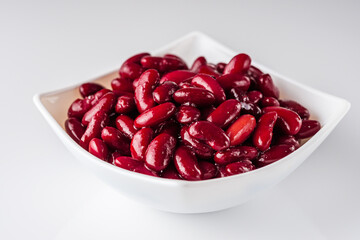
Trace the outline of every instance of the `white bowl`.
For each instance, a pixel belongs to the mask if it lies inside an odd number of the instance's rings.
[[[281,93],[281,98],[288,98],[298,101],[308,108],[313,119],[317,119],[321,123],[322,127],[318,133],[297,150],[281,160],[267,166],[250,172],[228,177],[195,182],[179,180],[163,179],[128,171],[105,162],[88,153],[70,138],[64,129],[64,122],[67,116],[67,110],[72,101],[80,96],[78,92],[78,85],[59,90],[35,95],[34,100],[35,104],[58,136],[65,145],[84,165],[92,170],[103,181],[122,193],[127,195],[135,200],[161,210],[180,213],[200,213],[221,210],[241,204],[252,198],[257,194],[277,184],[293,171],[313,152],[335,127],[348,111],[350,107],[350,103],[343,99],[318,91],[287,78],[259,64],[253,64],[272,76]],[[198,56],[203,55],[211,62],[215,63],[220,61],[227,62],[237,53],[225,47],[202,33],[194,32],[152,53],[158,55],[169,53],[177,54],[190,63]],[[111,80],[117,76],[117,69],[115,71],[89,81],[100,83],[108,87]]]

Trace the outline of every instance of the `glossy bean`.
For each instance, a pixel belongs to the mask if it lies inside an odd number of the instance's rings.
[[[131,156],[135,159],[142,161],[144,161],[146,152],[148,146],[152,140],[154,135],[154,131],[150,128],[142,128],[142,129],[135,133],[134,137],[132,139],[130,146]]]
[[[84,149],[88,150],[88,146],[90,141],[94,138],[98,138],[101,136],[101,132],[103,128],[107,125],[108,119],[107,113],[101,110],[100,110],[92,117],[85,131],[80,140],[80,144]]]
[[[196,59],[194,61],[190,69],[192,72],[197,73],[198,73],[201,66],[206,65],[207,65],[207,61],[205,57],[201,56]]]
[[[139,85],[136,87],[135,92],[135,100],[138,111],[141,113],[155,106],[155,102],[153,99],[152,93],[156,86],[159,80],[159,74],[156,70],[152,69],[149,69],[142,74],[139,79]]]
[[[243,115],[239,118],[227,129],[226,134],[229,136],[230,140],[230,144],[231,146],[235,146],[241,144],[248,138],[255,128],[256,124],[256,120],[255,117],[249,114],[244,114],[246,115]]]
[[[100,139],[98,138],[93,138],[90,142],[88,151],[93,155],[101,159],[102,160],[107,161],[108,153],[109,153],[107,145]]]
[[[167,81],[155,88],[155,89],[153,92],[153,98],[156,103],[161,104],[172,100],[172,96],[175,91],[179,88],[177,84],[173,82],[169,81]]]
[[[242,161],[234,162],[227,165],[225,168],[226,171],[228,176],[239,174],[251,171],[255,169],[256,168],[252,163],[252,162],[248,160],[244,160]]]
[[[215,150],[218,151],[229,147],[230,145],[230,140],[223,130],[212,123],[207,121],[199,121],[190,125],[188,130],[190,135],[194,138],[205,142]]]
[[[206,161],[199,161],[199,166],[202,173],[202,180],[211,179],[215,177],[217,173],[217,169],[213,163]]]
[[[134,97],[126,96],[121,96],[119,97],[118,98],[115,107],[115,109],[116,113],[123,114],[127,114],[132,112],[136,110],[136,106],[135,102]]]
[[[280,127],[285,133],[286,134],[293,135],[297,134],[300,130],[302,123],[301,117],[295,112],[289,109],[281,107],[266,107],[262,109],[263,113],[271,112],[275,112],[278,114]]]
[[[269,112],[264,114],[263,114],[258,121],[256,128],[254,132],[252,140],[253,140],[253,145],[257,147],[260,151],[264,151],[268,149],[270,146],[272,140],[273,134],[273,129],[276,122],[278,116],[276,112]]]
[[[177,170],[182,177],[183,178],[187,180],[201,180],[202,178],[202,173],[198,162],[195,156],[188,147],[181,145],[175,150],[174,159],[174,163]]]
[[[258,152],[256,148],[249,146],[237,146],[239,147],[234,147],[221,151],[216,152],[214,156],[214,161],[218,164],[224,165],[228,164],[232,162],[240,161],[245,159],[249,159],[250,160],[254,159],[258,156]]]
[[[189,146],[193,149],[197,156],[204,159],[208,159],[212,157],[214,153],[214,150],[208,145],[199,141],[191,136],[188,131],[189,130],[189,126],[185,126],[181,129],[180,134],[181,138],[184,143],[184,144]]]
[[[88,97],[86,96],[92,95],[104,88],[104,87],[99,84],[90,82],[89,83],[85,83],[81,85],[80,84],[79,91],[80,93],[83,98]]]
[[[260,102],[260,103],[262,107],[275,106],[280,106],[280,105],[279,101],[275,98],[271,97],[263,97]]]
[[[212,113],[210,113],[206,120],[213,123],[217,126],[221,128],[225,127],[229,124],[238,116],[239,116],[241,109],[241,103],[238,101],[234,99],[229,99],[224,102],[217,107]]]
[[[102,111],[106,113],[109,113],[115,105],[116,101],[115,95],[111,92],[109,92],[104,95],[92,108],[85,113],[82,119],[82,124],[84,125],[88,125],[88,124],[96,113],[100,111]]]
[[[315,120],[303,120],[302,123],[302,125],[299,131],[295,136],[295,137],[299,139],[303,139],[311,137],[315,135],[321,128],[321,126],[319,122]]]
[[[249,91],[247,94],[250,102],[255,103],[253,104],[257,104],[260,100],[261,101],[263,97],[263,95],[260,91],[252,90],[254,91]]]
[[[279,100],[280,104],[280,106],[287,108],[297,113],[303,119],[307,120],[310,116],[309,110],[303,106],[299,103],[295,101],[291,100]]]
[[[107,145],[113,149],[120,151],[122,154],[127,156],[130,155],[130,148],[129,139],[117,129],[113,127],[105,127],[101,132],[101,138]]]
[[[270,75],[268,74],[262,74],[260,78],[256,80],[257,86],[264,96],[269,97],[273,97],[277,99],[279,98],[279,90],[275,85]]]
[[[232,88],[237,88],[243,91],[247,91],[249,89],[250,85],[250,78],[247,76],[242,74],[232,73],[230,74],[225,74],[221,76],[216,79],[222,88],[226,91],[230,90]]]
[[[131,140],[134,136],[138,129],[134,126],[134,120],[128,116],[126,115],[120,115],[116,118],[115,122],[117,129],[121,131],[125,136]]]
[[[210,67],[207,63],[207,65],[204,65],[200,66],[197,72],[200,73],[206,74],[212,76],[216,78],[220,76],[221,74],[217,72],[214,68]]]
[[[65,122],[64,127],[65,125],[65,129],[68,134],[75,142],[79,143],[81,138],[85,131],[85,128],[80,121],[76,118],[68,118]]]
[[[172,158],[173,152],[175,148],[176,144],[176,139],[170,135],[165,133],[162,133],[154,138],[150,143],[146,151],[145,160],[146,166],[152,170],[156,171],[157,172],[164,170],[169,164]]]
[[[254,161],[255,166],[258,167],[262,167],[268,165],[277,161],[283,158],[288,155],[295,150],[295,147],[290,145],[275,145],[277,146],[273,146],[269,149],[260,155],[259,158]]]
[[[176,111],[176,107],[173,103],[169,102],[165,102],[167,103],[164,103],[149,109],[140,114],[135,120],[134,123],[135,127],[140,128],[144,127],[155,126],[162,122],[166,121],[166,120],[171,118],[175,113]]]
[[[188,124],[198,120],[200,117],[201,113],[199,109],[195,107],[183,105],[178,108],[178,112],[176,114],[176,120],[180,123],[184,124]]]
[[[204,89],[200,88],[184,88],[177,90],[173,95],[173,97],[174,101],[181,104],[189,102],[194,104],[198,106],[203,106],[212,105],[216,100],[214,95],[210,92]]]
[[[67,114],[69,118],[73,118],[82,119],[82,118],[86,112],[90,110],[92,106],[91,101],[90,99],[76,99],[70,106],[68,110]]]
[[[214,95],[217,104],[220,104],[226,100],[226,96],[224,90],[220,85],[214,78],[209,75],[205,74],[198,74],[192,79],[191,84],[197,87],[205,89],[212,93]]]
[[[111,86],[113,90],[117,90],[127,92],[132,92],[134,91],[133,87],[133,83],[132,80],[124,78],[116,78],[111,81]]]
[[[150,55],[151,54],[145,53],[141,53],[136,55],[135,55],[126,60],[121,66],[119,70],[119,74],[121,77],[133,80],[137,78],[142,74],[145,69],[141,66],[140,62],[143,57]]]
[[[246,54],[242,53],[233,57],[227,65],[225,66],[224,71],[223,73],[226,74],[239,73],[243,73],[247,72],[250,67],[251,63],[251,58]]]

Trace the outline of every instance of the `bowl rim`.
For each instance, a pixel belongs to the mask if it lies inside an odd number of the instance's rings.
[[[33,102],[56,134],[63,142],[67,146],[78,152],[83,156],[99,166],[131,178],[150,183],[181,187],[196,187],[211,184],[220,184],[237,179],[241,179],[250,175],[260,174],[264,172],[269,171],[299,155],[308,148],[311,148],[314,143],[318,141],[321,143],[336,126],[349,110],[351,106],[350,102],[344,99],[318,90],[298,82],[254,61],[253,62],[255,66],[285,81],[290,83],[297,87],[314,94],[333,99],[341,105],[341,111],[334,113],[334,117],[330,119],[328,123],[321,127],[321,129],[298,149],[287,156],[271,164],[245,173],[220,178],[216,178],[198,181],[193,181],[162,178],[147,175],[123,169],[102,160],[96,157],[78,145],[66,132],[55,119],[42,102],[42,98],[70,90],[79,87],[82,83],[78,83],[58,89],[36,94],[33,97]],[[186,40],[197,39],[205,40],[214,44],[222,51],[231,56],[237,53],[202,32],[194,31],[178,39],[154,51],[149,51],[154,54],[163,52],[181,43]],[[92,79],[83,82],[91,82],[115,72],[116,71],[112,71]]]

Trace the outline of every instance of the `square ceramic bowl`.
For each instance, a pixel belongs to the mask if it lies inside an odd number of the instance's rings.
[[[84,166],[90,169],[107,184],[132,199],[161,210],[179,213],[201,213],[221,210],[241,204],[280,182],[292,172],[314,151],[336,126],[350,108],[350,103],[342,99],[319,91],[287,78],[255,62],[253,64],[272,76],[281,93],[281,98],[288,98],[298,101],[309,109],[313,119],[317,119],[321,123],[322,127],[320,131],[296,151],[284,158],[270,165],[250,172],[228,177],[195,182],[179,180],[157,178],[125,170],[98,159],[83,149],[68,136],[64,129],[64,125],[67,115],[67,110],[72,101],[80,96],[78,92],[78,85],[50,92],[34,95],[34,102],[51,127],[64,144]],[[159,56],[168,53],[177,54],[190,64],[198,56],[203,55],[211,62],[227,62],[237,53],[225,47],[202,33],[194,32],[152,53]],[[109,88],[110,81],[117,76],[117,69],[112,72],[88,81],[97,82]]]

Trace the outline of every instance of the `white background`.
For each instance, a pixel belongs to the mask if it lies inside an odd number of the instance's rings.
[[[296,4],[289,1],[173,1],[57,1],[0,1],[0,235],[0,239],[187,239],[360,239],[360,201],[359,112],[360,1],[300,1]],[[78,83],[118,68],[125,58],[138,52],[156,49],[194,30],[202,31],[233,49],[250,54],[252,58],[276,71],[320,90],[345,98],[352,103],[352,108],[344,119],[325,141],[295,172],[274,188],[255,199],[238,207],[216,213],[193,215],[183,215],[160,212],[135,203],[109,188],[82,167],[60,142],[35,107],[31,99],[34,94]]]

